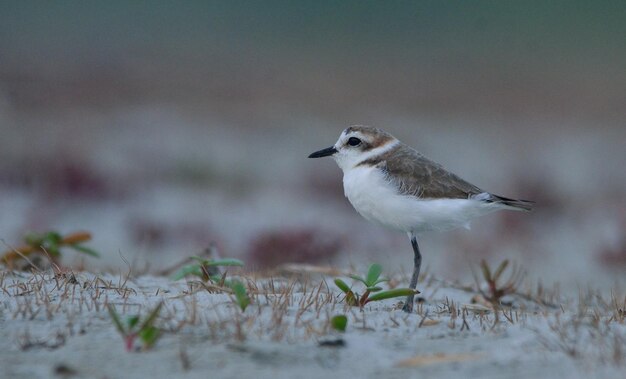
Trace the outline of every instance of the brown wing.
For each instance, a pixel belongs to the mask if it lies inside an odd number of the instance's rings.
[[[389,178],[398,185],[401,193],[422,198],[452,198],[467,199],[484,191],[452,173],[447,171],[440,165],[430,160],[407,146],[402,146],[389,152],[381,161],[379,167],[387,173]]]

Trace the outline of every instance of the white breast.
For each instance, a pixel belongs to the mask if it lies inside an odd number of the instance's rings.
[[[379,169],[369,166],[358,166],[344,172],[343,182],[345,195],[358,213],[368,220],[378,223],[390,228],[406,232],[418,232],[432,230],[447,230],[463,226],[468,227],[470,219],[500,209],[500,207],[495,204],[472,199],[427,199],[423,200],[412,196],[399,194],[395,185],[386,179],[384,173]]]

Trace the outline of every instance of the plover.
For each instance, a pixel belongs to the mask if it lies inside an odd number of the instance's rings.
[[[531,211],[533,201],[511,199],[489,193],[453,174],[381,129],[365,126],[351,126],[344,130],[334,146],[311,153],[308,158],[332,156],[343,172],[343,185],[345,195],[356,211],[368,220],[396,230],[405,232],[409,237],[414,253],[414,267],[409,288],[416,289],[422,259],[418,244],[418,234],[427,231],[443,231],[461,227],[469,227],[470,219],[499,210]],[[403,307],[404,312],[412,312],[414,299],[414,295],[409,295]]]

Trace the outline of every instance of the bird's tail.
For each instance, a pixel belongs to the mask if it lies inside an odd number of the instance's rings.
[[[514,210],[531,211],[534,206],[535,202],[533,201],[517,199],[512,199],[492,194],[489,200],[491,202],[502,204],[507,206]]]

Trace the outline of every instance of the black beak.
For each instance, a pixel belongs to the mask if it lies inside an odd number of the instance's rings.
[[[328,156],[330,156],[336,153],[337,151],[334,146],[331,146],[331,147],[320,150],[313,153],[308,156],[308,158],[318,158]]]

